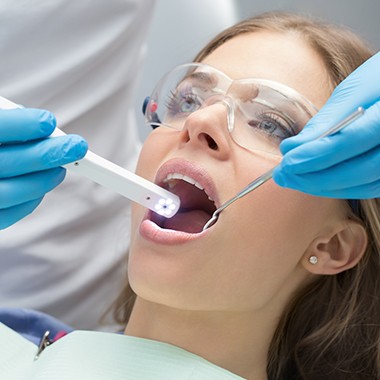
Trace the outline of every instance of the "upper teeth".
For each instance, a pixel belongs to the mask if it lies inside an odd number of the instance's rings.
[[[192,178],[188,176],[178,173],[172,173],[168,175],[164,180],[165,183],[168,183],[169,187],[172,187],[169,185],[175,185],[169,180],[177,180],[175,179],[183,180],[189,183],[194,185],[198,188],[202,190],[204,190],[203,186],[198,182]]]
[[[204,190],[204,187],[198,182],[192,178],[188,176],[178,173],[169,173],[163,182],[168,184],[169,188],[174,188],[177,182],[176,180],[183,180],[195,186],[201,190]],[[208,198],[212,201],[213,201],[210,197]]]

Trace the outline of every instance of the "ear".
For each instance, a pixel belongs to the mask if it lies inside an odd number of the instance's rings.
[[[318,237],[310,244],[302,259],[303,266],[310,272],[315,274],[334,275],[354,267],[361,259],[366,249],[368,240],[367,234],[365,228],[358,222],[351,220],[345,220],[343,224],[337,227],[329,233]],[[317,258],[317,262],[312,264],[310,259],[313,255]]]

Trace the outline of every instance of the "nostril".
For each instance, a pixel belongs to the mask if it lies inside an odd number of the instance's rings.
[[[208,145],[210,149],[214,150],[218,150],[219,149],[217,143],[215,141],[210,135],[202,133],[204,134],[202,134],[206,140]]]

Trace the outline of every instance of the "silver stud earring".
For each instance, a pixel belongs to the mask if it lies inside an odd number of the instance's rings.
[[[317,256],[313,256],[315,255],[311,256],[310,255],[309,260],[310,264],[315,265],[318,263],[318,259]]]

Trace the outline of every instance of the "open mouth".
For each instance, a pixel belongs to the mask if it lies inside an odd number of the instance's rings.
[[[216,208],[215,204],[202,185],[194,179],[189,176],[178,173],[169,173],[159,185],[164,188],[177,195],[181,201],[181,206],[177,214],[170,218],[163,217],[153,212],[150,215],[151,221],[155,223],[161,228],[195,234],[201,232],[205,224],[211,217]]]

